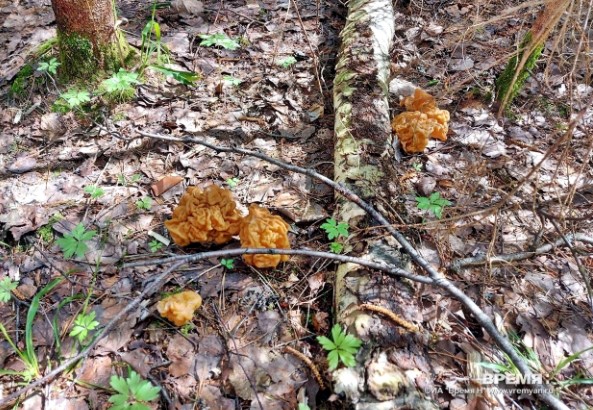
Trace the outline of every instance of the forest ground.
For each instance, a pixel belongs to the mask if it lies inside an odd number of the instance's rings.
[[[19,349],[26,350],[26,313],[36,306],[30,343],[44,375],[83,348],[70,334],[78,313],[93,311],[100,325],[91,335],[137,300],[143,299],[75,368],[22,402],[22,408],[107,408],[112,374],[127,375],[129,366],[163,391],[151,408],[292,409],[305,402],[312,408],[347,408],[347,401],[330,390],[320,391],[310,367],[284,347],[294,347],[310,359],[331,387],[325,353],[315,338],[329,333],[333,317],[333,262],[321,258],[294,256],[274,270],[258,270],[235,258],[232,269],[221,265],[221,258],[208,258],[174,270],[156,294],[138,299],[156,276],[169,267],[150,262],[166,256],[238,248],[238,241],[218,247],[164,245],[159,237],[169,237],[164,225],[187,187],[215,184],[231,189],[243,214],[253,202],[269,208],[290,223],[292,248],[327,251],[330,245],[320,225],[333,214],[333,190],[315,180],[254,157],[210,150],[204,146],[139,137],[138,130],[168,136],[194,135],[214,145],[244,147],[332,177],[333,143],[332,86],[334,65],[346,9],[336,2],[290,1],[205,1],[200,10],[189,0],[156,11],[173,66],[201,74],[195,86],[186,86],[147,69],[132,101],[114,104],[95,94],[84,110],[56,113],[54,102],[68,89],[38,71],[23,76],[24,64],[50,60],[53,50],[34,61],[29,56],[56,33],[49,1],[0,1],[0,276],[19,283],[0,307],[1,322]],[[590,47],[576,59],[574,44],[581,34],[576,23],[560,41],[560,53],[546,62],[556,38],[552,36],[539,65],[506,116],[497,119],[492,100],[496,75],[539,10],[536,6],[505,15],[515,2],[423,2],[396,5],[396,34],[391,73],[429,91],[452,116],[447,142],[432,141],[424,154],[403,156],[397,167],[401,194],[389,204],[401,217],[394,222],[424,256],[474,299],[511,339],[536,373],[542,373],[571,408],[593,407],[593,351],[583,351],[593,345],[592,271],[593,123]],[[480,351],[485,361],[512,370],[490,339],[450,296],[415,284],[424,311],[410,313],[433,337],[426,347],[442,408],[477,408],[476,401],[465,392],[469,351]],[[205,302],[189,325],[178,328],[157,315],[153,302],[180,289],[198,290]],[[116,2],[129,43],[140,48],[140,34],[151,14],[149,3]],[[57,241],[80,223],[97,233],[83,258],[66,258]],[[487,395],[479,404],[485,408],[538,407],[531,395]],[[452,270],[462,258],[515,254],[540,248],[544,251],[500,263],[490,261]],[[19,373],[27,369],[11,344],[0,341],[0,367]],[[442,208],[442,219],[418,207],[417,197],[428,197],[435,192],[452,203]],[[236,50],[199,45],[203,34],[224,33],[242,45]],[[180,176],[183,182],[156,196],[150,185],[168,176]],[[3,375],[0,399],[19,388],[20,375]],[[65,278],[36,302],[38,296],[54,278]],[[565,246],[563,238],[579,234],[582,239]],[[368,235],[385,235],[379,227],[368,227]],[[562,139],[579,113],[571,138]],[[561,362],[577,352],[576,360]],[[145,266],[124,267],[134,261]],[[401,110],[393,100],[394,114]]]

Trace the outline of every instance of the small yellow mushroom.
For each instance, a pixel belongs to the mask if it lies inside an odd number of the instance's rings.
[[[161,300],[157,303],[157,309],[160,315],[170,321],[177,326],[182,326],[190,322],[195,312],[202,304],[202,299],[200,295],[193,291],[184,291],[179,293],[169,296]]]

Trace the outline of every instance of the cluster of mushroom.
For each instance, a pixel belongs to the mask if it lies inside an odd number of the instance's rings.
[[[448,111],[439,109],[434,98],[420,88],[416,88],[413,95],[403,99],[402,104],[406,108],[406,112],[398,114],[392,121],[392,129],[397,135],[403,148],[406,153],[416,153],[423,152],[427,145],[429,138],[434,138],[446,142],[450,115]]]
[[[289,226],[281,217],[273,215],[266,209],[255,205],[249,206],[249,215],[243,218],[229,190],[212,185],[203,190],[196,187],[189,187],[181,199],[170,220],[164,222],[174,242],[180,246],[186,246],[192,243],[209,243],[222,244],[230,241],[234,235],[239,235],[242,247],[259,248],[290,249],[288,235]],[[157,303],[157,309],[161,316],[167,319],[177,326],[182,326],[190,322],[196,310],[201,306],[202,298],[194,291],[184,291],[164,298]],[[242,256],[247,264],[260,268],[274,268],[281,262],[288,260],[288,255],[252,254]]]
[[[164,223],[174,241],[178,246],[185,246],[191,243],[211,243],[222,244],[231,240],[238,233],[242,247],[261,248],[290,249],[290,244],[288,238],[289,225],[280,217],[272,214],[266,209],[254,204],[249,207],[249,215],[243,218],[238,209],[230,191],[219,187],[214,184],[203,190],[196,187],[189,187],[182,197],[178,206],[173,213],[172,219]],[[288,255],[251,254],[242,256],[247,264],[260,268],[274,268],[281,262],[288,260]]]

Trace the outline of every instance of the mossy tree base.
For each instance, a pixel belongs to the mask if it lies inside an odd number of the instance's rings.
[[[123,66],[130,49],[122,34],[115,27],[115,18],[112,0],[87,0],[83,2],[76,0],[52,0],[52,7],[54,11],[58,28],[58,41],[60,53],[60,75],[66,79],[87,79],[94,76],[101,71],[109,72],[116,71]]]

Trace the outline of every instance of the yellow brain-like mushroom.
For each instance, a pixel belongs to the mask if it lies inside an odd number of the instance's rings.
[[[177,326],[182,326],[190,322],[193,317],[194,313],[202,304],[202,299],[200,295],[193,291],[185,291],[166,297],[157,303],[157,309],[160,315],[170,321]]]
[[[244,218],[240,226],[240,230],[239,234],[241,242],[241,246],[245,248],[261,248],[290,249],[290,244],[288,236],[289,225],[279,216],[273,215],[266,209],[254,204],[249,207],[249,215]],[[275,268],[280,262],[288,261],[288,255],[250,254],[242,256],[246,264],[260,268]]]

